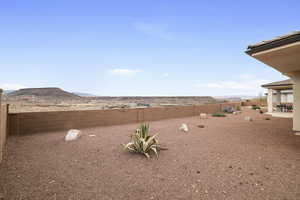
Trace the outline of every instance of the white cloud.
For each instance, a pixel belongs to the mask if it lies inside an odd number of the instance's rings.
[[[25,88],[27,87],[19,84],[13,84],[7,83],[9,84],[0,84],[0,88],[4,90],[17,90],[20,89]]]
[[[165,73],[161,76],[164,77],[169,77],[169,73]]]
[[[255,75],[251,74],[241,74],[240,77],[240,79],[245,79],[243,80],[247,79],[245,80],[252,79],[256,78]]]
[[[221,95],[230,94],[258,94],[258,93],[263,91],[263,88],[261,88],[261,85],[271,82],[270,80],[256,78],[254,75],[248,75],[242,74],[244,75],[240,75],[238,79],[233,81],[222,81],[207,83],[200,83],[195,85],[196,88],[206,89],[210,90],[214,89],[215,92],[220,92],[220,90],[223,94]]]
[[[167,40],[173,40],[175,39],[173,35],[169,32],[163,28],[156,25],[155,25],[148,23],[133,23],[133,26],[136,30],[145,34],[148,35],[162,39]]]
[[[136,75],[138,73],[143,71],[141,70],[137,70],[139,69],[134,70],[130,69],[112,69],[114,70],[110,70],[110,73],[113,75],[125,77],[131,77]]]

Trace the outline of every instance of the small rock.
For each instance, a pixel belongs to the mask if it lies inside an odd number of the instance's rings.
[[[97,135],[92,134],[90,135],[88,136],[90,137],[95,137]]]
[[[247,121],[251,121],[250,122],[254,120],[249,116],[245,116],[247,117],[243,118]]]
[[[81,135],[81,131],[80,130],[72,129],[71,130],[70,129],[65,137],[65,141],[71,141],[79,139]]]
[[[208,190],[205,190],[205,194],[208,194]]]
[[[206,126],[203,125],[199,125],[196,127],[200,128],[204,128]]]
[[[251,176],[255,175],[253,174],[255,173],[250,173]]]
[[[296,136],[300,136],[300,132],[296,132],[295,134]]]
[[[241,111],[234,111],[238,114],[241,114],[243,112]]]
[[[188,132],[188,126],[186,124],[182,124],[180,128],[178,129],[185,132]]]
[[[50,184],[55,183],[55,180],[53,180],[48,183]]]
[[[268,117],[266,117],[265,120],[270,120],[270,118]]]
[[[198,169],[197,174],[200,174],[200,171]]]
[[[208,118],[206,113],[200,113],[200,119],[207,119]]]

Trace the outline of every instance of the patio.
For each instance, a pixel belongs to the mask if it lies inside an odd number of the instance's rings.
[[[293,118],[293,113],[289,112],[273,112],[269,113],[269,112],[265,114],[267,114],[272,116],[272,117],[287,118]]]
[[[256,111],[248,109],[239,115],[229,115],[224,118],[199,119],[199,117],[193,117],[156,121],[150,124],[153,133],[160,132],[159,141],[170,149],[162,152],[157,160],[154,156],[149,160],[142,156],[123,152],[121,144],[129,141],[129,137],[138,124],[133,124],[104,127],[83,130],[83,137],[77,141],[66,143],[63,139],[66,132],[54,132],[9,138],[7,146],[8,156],[0,167],[0,194],[7,199],[110,199],[161,199],[165,200],[184,199],[283,199],[299,199],[300,193],[300,137],[293,134],[292,127],[292,120],[287,118],[273,118],[265,120],[266,116]],[[180,132],[178,129],[181,123],[187,123],[190,129],[188,133]],[[244,116],[249,116],[253,117],[253,122],[245,121]],[[199,123],[206,126],[203,128],[198,128]],[[95,138],[88,135],[95,134]]]

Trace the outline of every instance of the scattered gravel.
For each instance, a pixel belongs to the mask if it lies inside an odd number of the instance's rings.
[[[161,151],[158,159],[154,157],[148,160],[142,156],[122,151],[121,144],[129,141],[129,135],[136,129],[137,124],[103,127],[82,130],[82,139],[68,143],[64,142],[65,131],[9,138],[7,147],[8,155],[0,168],[0,200],[3,195],[7,199],[29,199],[33,200],[64,199],[92,199],[109,200],[128,199],[132,200],[145,199],[169,200],[186,199],[213,199],[217,200],[230,199],[281,199],[298,200],[300,196],[300,137],[293,134],[292,127],[292,120],[284,118],[273,118],[269,121],[265,121],[265,116],[248,109],[239,115],[229,115],[225,118],[210,118],[202,121],[199,116],[187,118],[157,121],[150,124],[152,133],[159,133],[159,141],[168,147],[168,151]],[[178,128],[181,124],[186,122],[189,124],[191,134],[182,134]],[[255,120],[251,123],[244,120],[244,116],[249,116]],[[200,120],[206,129],[198,128]],[[89,135],[96,135],[96,137],[89,137]]]

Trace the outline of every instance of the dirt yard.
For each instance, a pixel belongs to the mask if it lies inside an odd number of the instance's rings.
[[[65,132],[57,132],[9,138],[7,149],[8,156],[0,169],[0,193],[5,199],[56,200],[86,200],[90,199],[113,200],[138,200],[142,199],[167,200],[174,200],[178,199],[187,200],[195,199],[224,200],[258,200],[262,199],[279,200],[300,200],[300,137],[293,135],[291,119],[275,118],[265,120],[266,116],[250,110],[246,110],[240,115],[230,115],[225,118],[212,118],[201,120],[197,117],[186,118],[158,121],[150,124],[153,133],[160,132],[159,140],[170,149],[161,153],[158,159],[154,157],[148,160],[144,157],[122,151],[121,144],[129,141],[130,135],[138,125],[136,124],[124,125],[83,130],[83,136],[80,140],[67,143],[64,140]],[[178,129],[182,123],[187,123],[190,129],[188,133],[180,132]],[[244,116],[252,116],[255,121],[249,122],[244,120]],[[197,125],[206,125],[198,129]],[[95,138],[88,135],[95,134]]]

